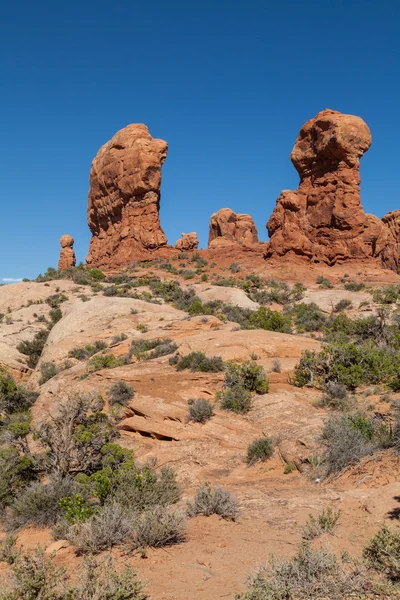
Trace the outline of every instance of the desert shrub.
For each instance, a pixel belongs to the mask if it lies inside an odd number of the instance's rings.
[[[130,538],[133,532],[133,524],[132,515],[128,513],[126,509],[116,502],[110,502],[83,523],[79,523],[71,527],[68,536],[69,541],[73,544],[77,552],[83,554],[96,554],[104,550],[110,549],[114,546],[124,543]]]
[[[292,306],[290,314],[294,320],[296,327],[299,332],[304,332],[321,331],[326,322],[326,316],[315,303],[302,303]]]
[[[290,316],[284,315],[277,311],[274,311],[264,306],[255,311],[252,313],[249,319],[249,327],[255,329],[263,329],[271,331],[275,331],[285,333],[290,333],[291,329],[291,321]]]
[[[118,434],[115,426],[106,414],[102,412],[103,404],[101,397],[94,398],[90,396],[76,396],[67,402],[60,404],[58,416],[41,425],[37,434],[40,443],[45,451],[41,458],[42,468],[50,472],[55,472],[65,476],[71,473],[81,472],[90,474],[100,468],[103,456],[101,451],[104,446],[116,438]]]
[[[361,283],[353,282],[349,282],[344,284],[344,288],[345,290],[357,292],[360,291],[365,288],[365,284]]]
[[[187,355],[178,359],[176,366],[177,371],[188,369],[194,372],[196,371],[205,372],[220,372],[224,370],[224,363],[221,357],[217,356],[207,357],[204,352],[192,352]]]
[[[249,444],[247,451],[246,463],[250,466],[254,464],[259,461],[263,462],[267,460],[272,457],[274,444],[272,439],[268,437],[260,437]]]
[[[40,358],[42,352],[47,340],[49,333],[48,329],[43,329],[37,333],[36,333],[32,341],[24,341],[17,345],[17,350],[28,357],[27,361],[27,365],[31,368],[35,368]]]
[[[101,270],[94,268],[93,268],[88,271],[88,276],[92,279],[96,281],[101,281],[105,279],[105,275]]]
[[[268,565],[262,568],[254,575],[249,578],[248,589],[245,593],[237,596],[237,600],[308,600],[312,598],[319,599],[340,600],[353,597],[358,598],[362,597],[366,580],[364,572],[356,565],[350,562],[339,561],[333,553],[323,549],[313,550],[309,543],[305,542],[300,545],[298,552],[291,559],[281,559],[275,556],[271,557]]]
[[[241,385],[237,385],[230,388],[225,388],[217,395],[217,399],[219,400],[221,408],[225,410],[229,410],[239,414],[243,414],[249,412],[252,407],[252,400],[251,393],[242,386]]]
[[[135,521],[133,537],[133,545],[135,548],[158,547],[168,546],[180,543],[184,541],[186,537],[186,526],[184,514],[180,511],[174,511],[165,506],[155,506],[155,507],[142,513]]]
[[[330,381],[341,383],[352,391],[362,384],[376,384],[384,382],[395,387],[400,364],[400,355],[387,346],[379,345],[371,339],[357,343],[344,341],[337,341],[324,345],[321,352],[317,354],[313,351],[304,351],[294,371],[294,384],[299,386],[316,384],[324,386]]]
[[[0,544],[0,562],[5,562],[10,565],[14,563],[17,558],[19,553],[16,544],[17,540],[17,536],[11,535],[5,538]]]
[[[193,270],[187,269],[188,270],[184,270],[181,274],[183,278],[183,279],[187,280],[192,279],[194,278],[196,274]]]
[[[293,384],[299,387],[308,386],[313,386],[315,381],[316,376],[318,372],[318,366],[317,355],[314,351],[308,350],[304,350],[301,355],[299,362],[296,365],[294,371]]]
[[[13,529],[23,527],[28,524],[32,524],[38,527],[48,527],[55,524],[62,514],[62,510],[60,506],[60,500],[65,497],[73,495],[77,491],[78,487],[75,481],[68,477],[59,477],[55,476],[49,478],[48,484],[44,484],[38,481],[34,482],[16,497],[11,507],[11,514],[7,519],[7,526]]]
[[[322,438],[325,445],[325,453],[324,458],[328,474],[339,472],[348,466],[356,463],[363,457],[372,453],[375,448],[373,438],[374,434],[374,430],[372,422],[364,417],[357,415],[332,415],[326,422],[322,434]]]
[[[180,499],[180,490],[174,473],[170,468],[166,467],[161,468],[160,471],[156,470],[153,465],[149,464],[141,467],[135,465],[131,468],[122,469],[118,472],[114,482],[113,498],[120,504],[128,509],[140,512],[151,508],[155,506],[166,506],[174,504]]]
[[[59,307],[55,307],[49,311],[49,315],[52,323],[53,325],[57,323],[62,317],[62,312],[60,308]]]
[[[89,372],[95,372],[104,369],[112,369],[127,364],[125,357],[116,357],[112,354],[103,355],[101,354],[92,357],[89,361],[87,367]]]
[[[10,571],[3,579],[0,591],[0,600],[32,600],[36,599],[51,600],[70,600],[74,599],[85,600],[146,600],[150,597],[143,592],[144,587],[137,578],[135,573],[130,567],[126,567],[117,573],[113,565],[112,559],[108,558],[100,563],[91,558],[85,561],[76,578],[75,572],[72,579],[63,568],[57,567],[52,556],[48,557],[43,549],[39,547],[23,551],[16,549],[15,544],[12,549],[13,555]]]
[[[262,394],[268,393],[269,389],[269,381],[263,367],[258,365],[255,361],[251,360],[241,364],[237,364],[230,362],[226,363],[224,385],[227,388],[232,388],[236,386],[240,386],[251,392],[256,392]]]
[[[278,373],[282,372],[281,371],[281,364],[279,360],[277,359],[276,358],[273,362],[272,371]]]
[[[111,345],[117,344],[121,342],[126,340],[128,336],[124,333],[120,333],[122,334],[117,335],[112,338]]]
[[[229,265],[229,269],[233,274],[237,273],[241,271],[241,268],[239,264],[237,263],[232,263]]]
[[[90,505],[86,498],[84,498],[81,494],[75,493],[74,495],[61,498],[58,503],[61,510],[67,523],[71,525],[85,522],[99,510],[95,507]]]
[[[132,386],[123,381],[116,381],[111,387],[108,395],[110,404],[115,404],[126,405],[134,396],[134,390]]]
[[[326,384],[324,393],[318,403],[319,406],[329,408],[333,410],[348,410],[351,406],[351,400],[349,396],[347,388],[344,384],[333,381],[328,381],[328,383]]]
[[[227,520],[235,521],[238,514],[238,503],[228,490],[213,486],[208,483],[203,483],[198,489],[195,495],[193,503],[188,502],[187,505],[189,516],[203,515],[208,516],[216,514]]]
[[[17,385],[13,377],[6,372],[0,370],[0,410],[8,414],[26,411],[34,404],[39,394],[28,390],[24,386]]]
[[[11,446],[0,448],[0,505],[6,506],[11,504],[15,497],[19,496],[22,489],[26,487],[29,483],[35,479],[34,465],[31,458],[22,454],[17,447]]]
[[[400,286],[393,285],[389,285],[382,288],[379,288],[373,291],[373,300],[375,303],[384,304],[388,305],[397,303],[399,301],[400,293]]]
[[[49,380],[57,375],[58,371],[57,367],[54,362],[45,362],[40,365],[40,369],[41,375],[39,379],[39,385],[43,385],[45,383]]]
[[[319,536],[324,533],[332,534],[336,528],[341,514],[340,510],[335,512],[329,506],[327,509],[323,509],[321,513],[316,517],[310,514],[308,520],[302,528],[302,537],[306,540],[311,540]]]
[[[318,276],[316,280],[316,283],[323,289],[330,289],[334,286],[333,285],[330,280],[323,276]]]
[[[201,398],[196,398],[188,401],[189,407],[189,420],[194,421],[200,423],[204,423],[208,420],[213,416],[213,406],[208,399]]]
[[[68,356],[75,359],[80,360],[84,360],[94,355],[98,352],[107,348],[107,342],[100,340],[96,340],[93,344],[89,344],[82,348],[75,348],[69,351]]]
[[[385,525],[378,532],[370,541],[363,551],[363,555],[369,565],[378,571],[385,574],[391,580],[396,581],[400,581],[400,529],[393,530]]]
[[[337,313],[344,311],[345,309],[349,309],[353,307],[351,300],[347,299],[342,299],[335,305],[333,310],[336,314]]]
[[[173,353],[177,349],[177,345],[169,338],[155,338],[151,340],[146,340],[138,339],[133,341],[131,345],[131,354],[135,356],[139,359],[146,359],[146,360]]]

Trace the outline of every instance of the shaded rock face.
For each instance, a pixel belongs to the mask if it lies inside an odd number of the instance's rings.
[[[182,233],[182,237],[178,240],[175,245],[175,249],[182,251],[194,251],[198,249],[199,241],[196,232],[192,232],[187,234]]]
[[[58,263],[58,270],[61,270],[73,267],[76,265],[76,259],[75,254],[73,248],[74,243],[74,239],[69,234],[64,234],[60,239],[61,248],[60,255]]]
[[[166,245],[167,239],[161,227],[159,217],[161,174],[162,165],[167,155],[168,146],[165,141],[153,138],[144,124],[131,124],[116,133],[112,139],[101,147],[92,164],[88,205],[88,222],[92,235],[87,262],[92,265],[110,267],[127,264],[134,259],[144,257],[150,251],[159,249]]]
[[[400,210],[396,210],[388,213],[382,218],[382,221],[389,230],[391,238],[389,243],[384,249],[382,253],[382,261],[386,267],[396,271],[400,270]]]
[[[373,215],[365,214],[360,199],[360,183],[359,160],[371,145],[371,136],[368,126],[361,118],[327,109],[321,112],[302,127],[290,157],[300,177],[300,185],[296,191],[283,190],[267,225],[270,240],[266,253],[266,258],[288,254],[304,256],[331,265],[351,258],[360,259],[383,256],[383,251],[392,241],[392,235],[385,223]]]
[[[259,243],[258,234],[255,224],[251,216],[246,214],[237,214],[228,208],[223,208],[211,216],[210,222],[208,246],[210,248],[232,244],[240,244],[246,246],[254,245]]]

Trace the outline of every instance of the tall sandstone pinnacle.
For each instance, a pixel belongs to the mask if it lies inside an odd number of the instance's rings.
[[[299,187],[296,191],[284,190],[279,197],[275,208],[267,224],[270,241],[265,254],[266,258],[287,255],[303,256],[313,260],[331,265],[350,259],[380,258],[384,265],[390,268],[397,268],[394,229],[400,230],[394,219],[388,219],[390,223],[365,213],[361,204],[359,163],[362,156],[369,148],[372,140],[369,128],[361,118],[326,109],[310,120],[303,126],[296,141],[290,157],[300,177]]]
[[[145,124],[131,124],[116,133],[111,140],[101,147],[92,164],[90,175],[90,185],[88,203],[88,222],[92,235],[87,261],[91,265],[106,267],[114,267],[128,264],[133,260],[143,258],[151,251],[158,250],[168,243],[160,224],[159,213],[160,201],[161,169],[167,155],[168,145],[165,141],[152,138]]]
[[[61,235],[60,242],[61,247],[58,265],[58,270],[62,270],[74,267],[76,264],[76,260],[75,253],[73,249],[74,241],[73,237],[68,234]]]

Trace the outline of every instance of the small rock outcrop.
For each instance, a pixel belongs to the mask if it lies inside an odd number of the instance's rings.
[[[74,249],[73,251],[74,240],[71,235],[65,234],[60,238],[61,249],[58,264],[58,270],[67,269],[76,266],[76,259]]]
[[[398,271],[400,270],[400,210],[396,210],[388,213],[382,217],[382,221],[389,230],[391,239],[384,249],[381,256],[384,266],[393,270]]]
[[[198,249],[199,241],[196,232],[192,232],[187,234],[183,233],[181,235],[183,236],[179,239],[178,239],[175,245],[175,249],[182,251],[194,251]]]
[[[247,214],[238,214],[227,208],[223,208],[211,216],[209,231],[208,247],[213,248],[226,245],[234,244],[238,244],[246,246],[250,246],[258,244],[259,242],[257,229],[251,216]]]
[[[168,243],[160,224],[159,213],[160,201],[161,169],[167,155],[168,145],[164,140],[152,138],[145,124],[131,124],[116,133],[112,139],[102,146],[92,163],[88,204],[88,222],[92,235],[87,262],[92,265],[110,267],[126,264],[135,259],[145,257],[149,251],[159,250]]]
[[[371,132],[362,118],[327,109],[321,112],[302,127],[290,157],[300,177],[300,185],[296,191],[285,190],[281,193],[267,227],[270,238],[266,253],[266,258],[288,254],[307,257],[315,261],[331,265],[349,259],[361,259],[380,256],[383,260],[384,249],[393,241],[391,232],[384,222],[373,215],[365,214],[360,199],[360,183],[359,160],[371,145]]]

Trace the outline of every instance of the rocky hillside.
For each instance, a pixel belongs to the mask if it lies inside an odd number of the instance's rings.
[[[174,252],[173,258],[139,262],[117,272],[79,267],[48,272],[36,281],[0,287],[0,398],[2,445],[0,457],[3,540],[12,532],[26,549],[39,543],[55,554],[55,562],[73,573],[82,563],[82,557],[94,551],[101,562],[110,550],[116,565],[132,565],[151,598],[233,598],[236,593],[246,593],[246,576],[267,562],[271,553],[290,559],[303,541],[316,550],[321,543],[339,556],[344,551],[357,558],[379,528],[397,516],[400,487],[397,422],[399,348],[397,306],[400,301],[399,276],[362,262],[335,268],[313,266],[295,273],[287,266],[277,268],[252,249],[236,249],[235,260],[214,248],[214,256],[204,252]],[[330,586],[314,597],[360,597],[372,589],[371,574],[360,583],[352,570],[345,583],[339,583],[334,596]],[[246,598],[279,598],[265,594]]]

